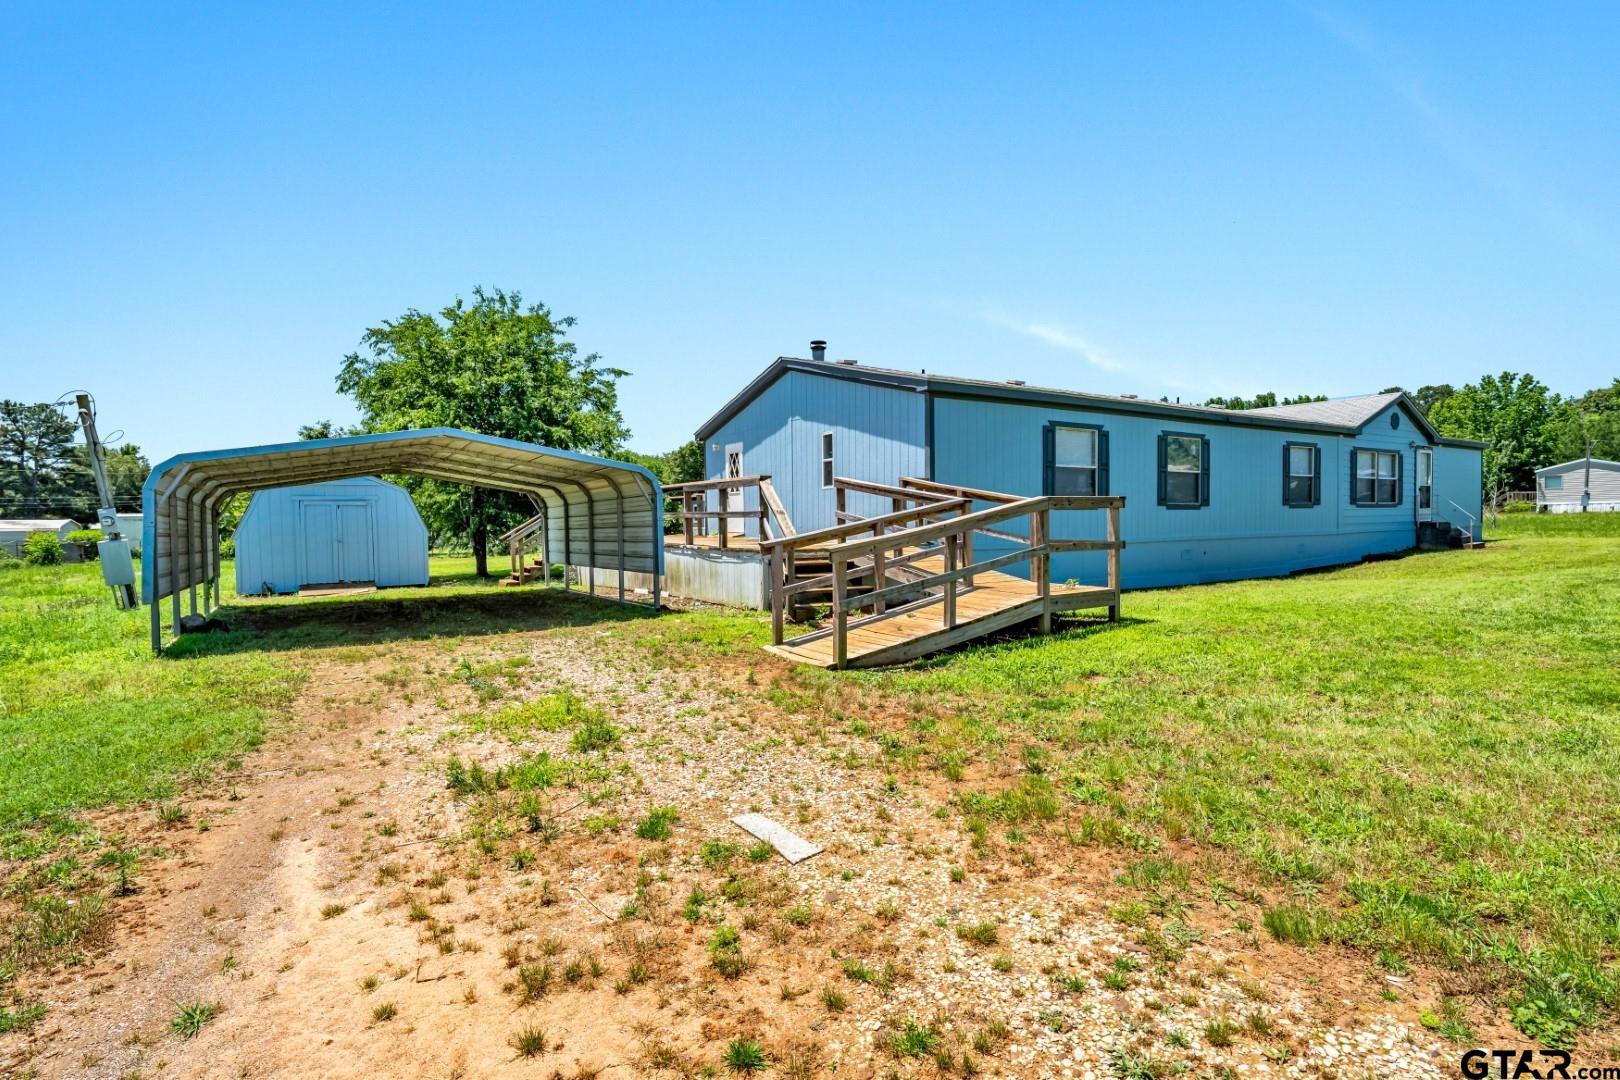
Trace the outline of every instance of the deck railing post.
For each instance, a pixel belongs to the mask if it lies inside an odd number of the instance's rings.
[[[873,550],[872,559],[872,574],[874,590],[881,590],[886,587],[885,551],[881,546]],[[886,610],[886,600],[880,597],[874,602],[874,613],[883,614]]]
[[[727,515],[729,511],[729,489],[721,486],[718,490],[719,520],[718,545],[719,549],[728,549],[728,545],[729,519]]]
[[[848,613],[844,604],[848,589],[848,565],[843,556],[833,553],[832,559],[833,593],[832,601],[833,613],[833,643],[834,665],[838,670],[847,666],[847,631]]]
[[[962,560],[965,567],[971,567],[974,561],[973,548],[973,529],[966,529],[962,535]],[[963,580],[966,587],[972,589],[974,582],[973,574],[968,574]]]
[[[697,513],[697,509],[699,497],[696,493],[687,492],[682,495],[682,506],[684,538],[686,546],[693,546],[695,542],[695,519],[693,515]]]
[[[1049,510],[1045,505],[1031,515],[1031,545],[1038,552],[1032,560],[1031,567],[1041,604],[1039,626],[1041,634],[1050,634],[1052,629],[1052,612],[1050,572],[1050,556],[1044,550],[1048,542]]]
[[[943,599],[944,627],[950,629],[956,627],[957,617],[956,593],[957,583],[954,578],[945,582],[945,591]],[[945,572],[949,574],[957,570],[959,534],[952,533],[945,536]]]
[[[1110,622],[1119,620],[1120,604],[1120,575],[1121,553],[1118,545],[1120,537],[1120,509],[1116,504],[1107,509],[1107,539],[1115,545],[1108,550],[1108,587],[1114,596],[1114,603],[1108,607],[1108,618]]]
[[[780,645],[784,639],[785,582],[783,574],[784,562],[783,546],[778,545],[772,549],[768,562],[773,644]]]

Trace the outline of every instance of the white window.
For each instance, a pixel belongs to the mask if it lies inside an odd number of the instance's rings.
[[[1296,507],[1309,507],[1320,502],[1319,471],[1319,448],[1314,444],[1303,444],[1289,443],[1287,447],[1287,469],[1285,479],[1284,501],[1286,505]]]
[[[1355,469],[1353,503],[1362,506],[1393,506],[1399,504],[1399,455],[1395,452],[1356,449],[1355,454]]]
[[[833,488],[835,474],[834,461],[834,435],[832,431],[823,432],[821,439],[822,461],[822,488]]]
[[[1161,437],[1163,441],[1163,470],[1161,474],[1161,504],[1170,507],[1197,507],[1206,503],[1208,491],[1205,452],[1207,439],[1200,436],[1166,434]]]
[[[1061,425],[1053,425],[1052,490],[1049,494],[1058,495],[1088,496],[1098,494],[1098,433],[1096,429]]]
[[[1417,508],[1421,510],[1432,510],[1432,487],[1433,467],[1432,452],[1424,447],[1417,450],[1416,463],[1417,468],[1416,485]]]

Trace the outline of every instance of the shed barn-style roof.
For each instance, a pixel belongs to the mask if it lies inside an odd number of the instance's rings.
[[[656,582],[663,569],[661,495],[656,477],[639,465],[450,428],[425,429],[180,454],[153,468],[143,490],[143,600],[152,606],[154,649],[159,645],[158,601],[170,596],[175,623],[179,621],[179,593],[191,589],[194,612],[197,585],[218,597],[219,549],[217,510],[226,498],[238,492],[382,474],[409,474],[526,495],[547,512],[546,529],[552,560],[572,565],[649,573]]]

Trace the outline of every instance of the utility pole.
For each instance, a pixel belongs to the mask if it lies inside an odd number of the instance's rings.
[[[128,562],[128,544],[122,542],[113,490],[106,472],[104,448],[97,433],[92,403],[88,393],[77,393],[75,398],[87,445],[90,465],[97,487],[101,508],[98,512],[99,522],[105,541],[121,542],[124,563]],[[103,575],[113,589],[119,608],[130,608],[136,606],[136,596],[132,580],[113,580],[124,577],[104,561]]]

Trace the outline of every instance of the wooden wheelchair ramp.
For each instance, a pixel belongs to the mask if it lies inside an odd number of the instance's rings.
[[[766,649],[789,660],[830,668],[878,666],[905,662],[1030,621],[1049,633],[1054,614],[1081,609],[1104,608],[1117,620],[1119,604],[1119,514],[1124,498],[1103,496],[1053,496],[1025,498],[907,478],[898,487],[839,479],[841,506],[845,489],[893,499],[894,511],[866,519],[839,510],[840,524],[828,529],[764,540],[760,546],[770,557],[773,643]],[[1100,587],[1050,584],[1050,556],[1056,552],[1107,551],[1108,585]],[[1064,540],[1051,537],[1051,512],[1098,509],[1107,513],[1107,540]],[[830,606],[829,626],[787,640],[784,624],[823,602]],[[974,536],[992,538],[994,555],[974,560]],[[1029,568],[1027,579],[1003,571],[1021,563]]]

